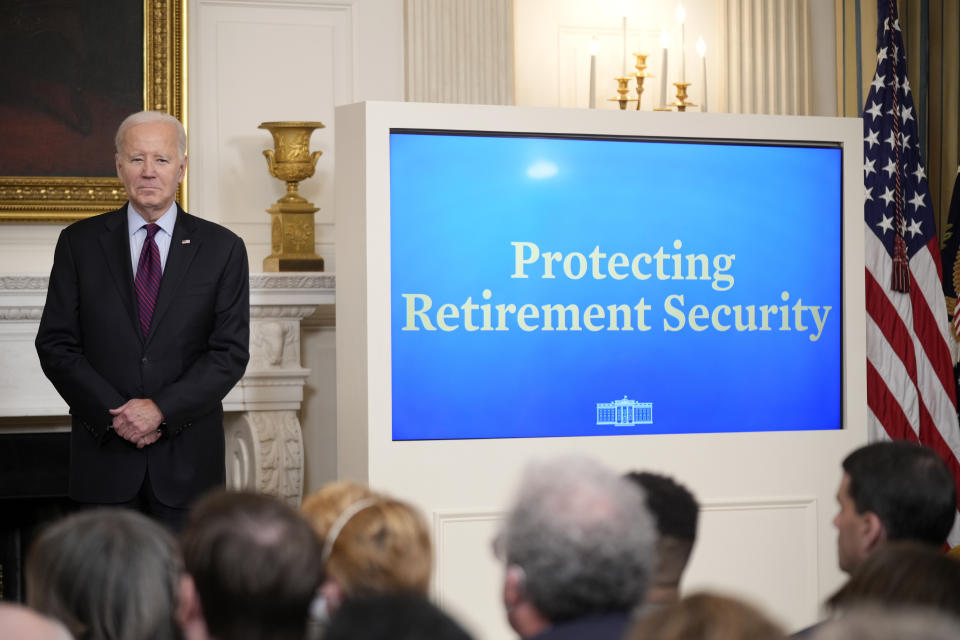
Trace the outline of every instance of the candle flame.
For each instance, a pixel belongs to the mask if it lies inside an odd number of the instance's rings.
[[[686,17],[686,10],[682,5],[678,4],[676,11],[676,16],[680,25],[684,24]]]
[[[706,46],[705,42],[701,35],[698,39],[696,45],[696,49],[698,53],[701,57],[705,56]]]
[[[666,30],[662,30],[660,36],[660,41],[662,48],[666,49],[669,45],[670,39],[669,34]]]
[[[600,48],[600,44],[598,36],[594,35],[589,45],[589,52],[591,56],[595,56],[599,54]]]

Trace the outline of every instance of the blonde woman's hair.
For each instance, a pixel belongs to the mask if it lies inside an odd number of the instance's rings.
[[[301,513],[309,522],[321,540],[326,538],[333,524],[338,518],[350,505],[363,499],[376,497],[377,494],[364,484],[351,481],[339,481],[326,484],[317,491],[305,498],[301,506]]]
[[[432,567],[432,549],[428,527],[421,512],[407,503],[375,492],[360,483],[345,481],[326,485],[303,501],[301,510],[323,542],[325,576],[339,584],[346,598],[384,593],[406,593],[427,594]]]
[[[355,512],[343,526],[334,540],[329,542],[330,552],[326,565],[326,574],[340,585],[346,599],[381,593],[410,593],[427,594],[432,567],[432,550],[427,526],[421,514],[409,504],[390,498],[381,498]]]

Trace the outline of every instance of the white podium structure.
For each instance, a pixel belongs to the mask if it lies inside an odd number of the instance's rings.
[[[846,453],[867,441],[863,280],[862,145],[860,120],[522,108],[400,103],[366,103],[341,107],[336,112],[337,238],[338,274],[337,288],[338,476],[362,481],[420,506],[432,522],[436,562],[432,589],[434,597],[483,639],[515,638],[507,626],[500,596],[503,569],[490,554],[490,545],[524,465],[532,459],[573,452],[592,455],[620,471],[643,469],[670,474],[693,489],[702,506],[698,540],[682,589],[713,589],[744,597],[760,605],[792,631],[817,620],[822,601],[843,581],[836,560],[835,494],[841,476],[840,463]],[[824,141],[842,150],[842,270],[842,306],[830,320],[842,323],[841,427],[829,430],[427,440],[393,440],[392,305],[399,304],[392,283],[390,134],[392,129],[513,134],[670,138],[676,141],[728,140],[793,145]],[[594,203],[598,209],[643,200],[643,167],[637,167],[637,183]],[[715,366],[709,351],[683,365],[690,368]],[[689,388],[689,402],[697,403],[699,389]],[[690,175],[689,186],[695,190],[698,176]],[[609,403],[623,395],[595,399]]]

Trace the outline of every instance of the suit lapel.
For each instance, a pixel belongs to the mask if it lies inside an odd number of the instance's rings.
[[[197,252],[201,243],[201,238],[196,235],[196,225],[194,219],[178,206],[178,212],[170,247],[160,286],[149,333],[147,337],[147,343],[152,338],[182,283]]]
[[[113,280],[124,306],[131,321],[137,329],[136,334],[140,335],[136,308],[134,302],[135,298],[128,228],[126,222],[126,206],[105,216],[104,230],[100,237],[100,243],[103,250],[103,255]]]

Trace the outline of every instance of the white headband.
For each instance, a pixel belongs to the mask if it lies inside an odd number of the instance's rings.
[[[349,505],[337,518],[331,526],[325,539],[321,555],[322,565],[325,566],[328,561],[337,538],[351,518],[361,511],[376,504],[377,500],[370,498],[364,498]]]

